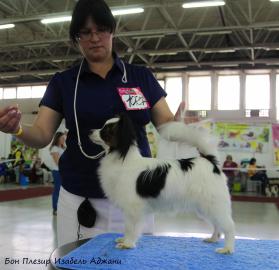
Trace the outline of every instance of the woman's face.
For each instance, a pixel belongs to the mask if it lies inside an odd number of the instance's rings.
[[[86,22],[85,26],[80,30],[79,35],[79,42],[80,48],[86,59],[92,62],[103,62],[111,58],[112,54],[112,43],[113,35],[106,27],[97,26],[90,17]]]

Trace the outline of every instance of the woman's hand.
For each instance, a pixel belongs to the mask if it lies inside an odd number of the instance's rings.
[[[16,133],[19,129],[20,127],[21,113],[18,107],[18,105],[11,105],[13,106],[9,106],[2,108],[4,109],[0,109],[0,131],[4,132],[5,133]]]
[[[187,116],[187,111],[185,111],[185,109],[186,105],[184,101],[182,101],[179,106],[176,112],[174,117],[175,121],[185,122],[183,123],[187,124],[194,123],[201,121],[200,120],[199,116]]]

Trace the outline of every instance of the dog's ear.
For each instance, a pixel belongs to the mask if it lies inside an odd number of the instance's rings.
[[[117,143],[118,141],[117,149],[119,150],[120,154],[120,155],[123,159],[124,160],[127,153],[131,145],[133,145],[137,139],[135,126],[130,118],[127,113],[122,113],[119,115],[120,119],[118,123],[117,136]]]

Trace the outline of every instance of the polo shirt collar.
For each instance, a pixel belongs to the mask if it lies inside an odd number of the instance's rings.
[[[122,62],[118,56],[114,51],[112,54],[112,55],[114,59],[114,66],[116,66],[123,74],[124,70]],[[85,58],[81,69],[80,76],[85,75],[83,74],[88,74],[92,73],[92,72],[89,67],[88,63]],[[76,73],[75,78],[77,75]]]
[[[115,52],[113,52],[114,64],[116,67],[120,69],[121,73],[124,73],[123,61],[121,60]]]

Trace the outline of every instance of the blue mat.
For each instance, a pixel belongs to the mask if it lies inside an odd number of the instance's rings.
[[[236,240],[236,252],[232,255],[223,255],[215,253],[215,248],[224,246],[223,239],[219,243],[209,244],[203,243],[202,239],[196,238],[172,237],[144,236],[140,239],[135,249],[123,250],[116,249],[114,240],[122,235],[109,233],[100,235],[92,239],[77,249],[71,252],[57,262],[56,266],[68,269],[78,269],[119,270],[198,270],[206,269],[213,270],[241,270],[275,270],[279,269],[279,241],[267,240]]]

